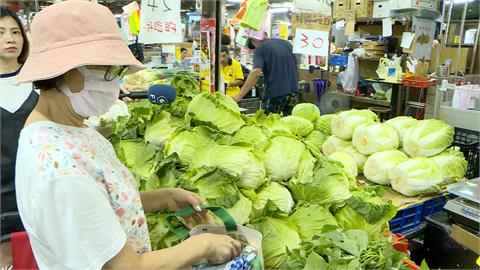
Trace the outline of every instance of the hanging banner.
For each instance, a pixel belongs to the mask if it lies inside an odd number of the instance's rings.
[[[415,38],[415,46],[413,56],[418,59],[430,60],[433,43],[435,36],[436,26],[436,22],[431,20],[421,18],[413,17],[412,26],[412,30],[414,34]]]
[[[181,18],[180,14],[181,2],[177,0],[145,0],[141,2],[141,21],[139,37],[139,42],[144,44],[165,43],[178,43],[183,42]]]
[[[200,48],[201,48],[200,53],[200,88],[202,92],[211,92],[212,86],[212,82],[211,57],[210,59],[211,53],[210,32],[206,31],[200,31],[200,43],[201,41]]]
[[[328,56],[329,44],[329,32],[325,31],[314,30],[298,28],[297,27],[293,44],[293,53],[298,54],[308,55],[315,56]]]

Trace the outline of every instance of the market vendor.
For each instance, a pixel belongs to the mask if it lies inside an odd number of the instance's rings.
[[[194,236],[175,246],[157,251],[152,251],[146,222],[145,213],[169,209],[174,211],[190,205],[197,209],[196,213],[185,219],[187,225],[212,222],[207,213],[198,207],[203,202],[196,194],[180,189],[162,189],[139,193],[132,174],[118,159],[111,144],[95,130],[83,127],[85,117],[101,115],[106,112],[118,97],[119,89],[119,79],[126,73],[136,71],[144,67],[132,54],[122,39],[113,14],[104,6],[87,1],[72,0],[54,4],[37,13],[32,23],[31,38],[32,51],[17,78],[18,83],[32,82],[42,90],[38,103],[28,118],[20,135],[16,171],[17,202],[21,218],[29,237],[35,259],[40,269],[184,269],[202,260],[218,263],[226,262],[239,254],[242,244],[227,235],[202,234]]]
[[[265,33],[261,41],[250,37],[248,41],[248,47],[255,50],[253,64],[253,68],[248,77],[239,94],[233,97],[236,102],[240,101],[254,86],[258,81],[263,73],[266,89],[262,101],[262,108],[267,113],[278,113],[289,114],[294,104],[292,96],[297,92],[298,76],[296,60],[293,51],[293,46],[288,41],[281,39],[269,39]]]
[[[18,211],[15,192],[15,163],[19,136],[26,119],[33,109],[38,100],[38,93],[33,90],[33,85],[29,83],[17,85],[13,83],[28,55],[29,49],[29,44],[25,31],[21,22],[17,15],[11,10],[5,7],[0,7],[0,41],[1,45],[0,56],[0,126],[1,136],[0,140],[1,146],[0,152],[1,167],[0,171],[1,187],[1,212],[0,216],[1,222],[0,226],[1,230],[0,268],[11,264],[11,243],[9,242],[11,233],[24,230]]]
[[[226,95],[230,96],[234,96],[240,94],[240,88],[244,83],[244,77],[241,64],[236,60],[229,57],[229,50],[227,46],[222,46],[221,49],[220,61],[221,65],[221,74],[223,78],[226,85]]]

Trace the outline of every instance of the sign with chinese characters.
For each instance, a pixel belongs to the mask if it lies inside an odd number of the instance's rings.
[[[178,43],[183,41],[180,11],[181,3],[177,0],[145,0],[141,2],[141,26],[139,36],[139,42],[144,44],[165,43]]]
[[[431,20],[421,18],[413,17],[412,26],[412,30],[414,33],[415,42],[415,46],[413,56],[418,59],[430,60],[432,51],[433,43],[435,37],[436,27],[436,22]]]
[[[329,44],[329,32],[316,30],[298,28],[297,27],[293,44],[293,52],[297,54],[309,55],[316,56],[328,56]]]

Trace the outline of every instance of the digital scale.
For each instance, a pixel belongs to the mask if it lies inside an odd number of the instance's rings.
[[[453,184],[447,186],[447,191],[451,194],[457,195],[459,198],[452,199],[447,202],[444,207],[451,215],[456,224],[460,224],[469,227],[478,233],[480,224],[480,178],[473,179]]]

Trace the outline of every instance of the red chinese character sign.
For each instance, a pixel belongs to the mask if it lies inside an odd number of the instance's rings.
[[[182,30],[181,17],[180,15],[181,1],[175,0],[143,0],[141,3],[141,26],[139,36],[139,42],[144,44],[165,43],[178,43],[183,41]]]
[[[298,28],[297,27],[293,44],[293,52],[297,54],[317,56],[328,56],[329,44],[329,32],[316,30]]]

